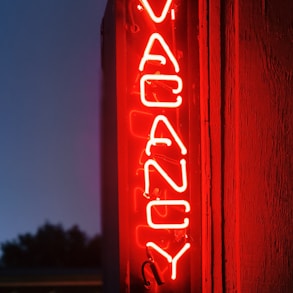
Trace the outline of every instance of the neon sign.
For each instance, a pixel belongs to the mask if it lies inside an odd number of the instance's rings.
[[[199,112],[192,100],[192,90],[188,58],[188,42],[186,30],[188,23],[188,7],[194,5],[182,0],[120,0],[124,5],[126,28],[126,51],[120,55],[127,59],[116,60],[124,64],[126,86],[118,104],[118,116],[124,124],[120,127],[118,118],[118,152],[120,147],[120,193],[121,211],[120,225],[121,261],[122,281],[126,282],[127,292],[144,292],[145,288],[152,292],[194,292],[194,279],[200,279],[200,273],[193,268],[200,268],[198,253],[200,248],[198,217],[200,202],[199,188],[194,182],[195,151],[193,147],[195,135],[191,132],[191,124],[195,121],[194,114]],[[200,127],[193,125],[195,130]],[[118,43],[117,50],[121,49]],[[197,272],[199,276],[193,276]],[[195,144],[199,145],[198,139]]]
[[[175,74],[146,74],[144,71],[145,66],[148,62],[157,61],[162,65],[166,65],[167,56],[171,62],[176,73],[180,73],[180,67],[174,55],[171,51],[163,36],[158,33],[153,33],[149,39],[140,62],[139,69],[143,74],[140,79],[140,95],[142,104],[147,107],[158,107],[162,109],[169,108],[179,109],[182,103],[182,97],[178,95],[175,102],[167,101],[162,101],[157,94],[158,100],[152,102],[146,101],[146,94],[145,83],[152,85],[152,81],[177,81],[178,87],[172,89],[172,94],[179,94],[182,92],[183,84],[181,77]],[[167,182],[178,197],[180,198],[180,193],[184,192],[187,188],[186,160],[183,157],[180,161],[182,180],[182,186],[175,183],[168,174],[158,163],[155,159],[149,159],[145,162],[144,167],[145,190],[144,195],[149,196],[150,192],[150,170],[152,166]],[[185,218],[183,223],[179,224],[167,224],[169,223],[155,224],[152,219],[151,208],[154,206],[176,206],[183,205],[186,213],[190,211],[190,205],[188,201],[180,199],[174,200],[162,200],[158,198],[150,201],[146,206],[146,216],[148,225],[153,229],[186,229],[189,225],[189,218]],[[154,120],[153,125],[150,131],[150,138],[146,145],[146,154],[151,157],[150,145],[164,144],[169,147],[172,143],[172,139],[159,137],[155,138],[154,133],[159,121],[163,121],[167,129],[171,133],[175,143],[177,143],[182,151],[183,155],[187,155],[187,150],[175,129],[171,126],[167,117],[162,115],[157,115]],[[190,247],[190,242],[184,243],[177,255],[173,258],[163,249],[157,244],[153,242],[148,242],[145,247],[152,247],[158,253],[165,257],[169,263],[172,263],[171,275],[171,279],[176,279],[177,266],[177,262]],[[157,23],[161,23],[165,20],[172,1],[171,0],[166,2],[160,17],[156,17],[148,1],[141,1],[153,21]],[[157,39],[163,50],[163,54],[151,54],[154,43]],[[154,95],[157,92],[153,91]]]
[[[154,14],[153,10],[149,3],[149,1],[145,0],[143,0],[141,1],[146,10],[147,10],[148,14],[154,22],[159,23],[163,22],[166,18],[169,8],[170,10],[170,5],[172,4],[172,0],[167,0],[163,8],[161,15],[158,17]]]

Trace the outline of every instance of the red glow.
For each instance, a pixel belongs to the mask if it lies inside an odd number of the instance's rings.
[[[154,120],[153,125],[152,125],[149,137],[149,141],[147,143],[145,152],[149,157],[151,154],[151,150],[150,150],[152,145],[154,146],[158,144],[166,144],[167,146],[171,146],[172,144],[172,140],[168,138],[156,137],[155,136],[156,130],[158,126],[159,122],[162,122],[167,128],[174,139],[174,140],[178,145],[181,151],[182,156],[187,154],[187,150],[186,148],[179,137],[169,121],[168,118],[163,115],[158,115]]]
[[[168,262],[172,264],[171,275],[171,279],[174,280],[176,279],[177,275],[177,262],[190,247],[190,243],[185,243],[184,245],[177,254],[173,257],[160,247],[156,244],[152,242],[148,242],[146,245],[147,247],[151,247],[164,257],[165,257]]]
[[[199,192],[194,192],[194,176],[191,137],[194,136],[189,114],[195,110],[190,93],[191,88],[187,60],[188,43],[185,35],[179,32],[186,32],[187,2],[179,0],[139,0],[140,5],[129,3],[129,18],[141,31],[134,33],[130,28],[127,32],[126,43],[126,53],[118,56],[117,60],[124,64],[126,86],[120,89],[124,94],[118,104],[118,116],[123,122],[118,135],[123,152],[120,147],[120,189],[119,200],[123,209],[128,211],[120,218],[121,226],[127,226],[125,234],[121,233],[121,240],[129,252],[127,263],[127,275],[130,279],[130,289],[132,283],[147,278],[151,280],[151,292],[160,292],[165,293],[176,288],[177,292],[190,292],[191,285],[190,268],[196,247],[194,239],[199,243],[198,236],[194,232],[196,225],[193,221],[193,216],[197,211],[194,203],[200,200]],[[133,292],[143,292],[133,285]],[[159,285],[163,291],[157,291]],[[161,274],[165,282],[161,281]]]
[[[190,210],[190,206],[188,202],[184,200],[153,200],[148,203],[146,208],[147,222],[150,227],[154,229],[184,229],[188,227],[189,225],[189,219],[185,217],[183,223],[175,224],[166,223],[160,224],[162,223],[157,224],[153,222],[151,212],[152,207],[155,206],[183,206],[185,207],[185,213],[189,212]]]
[[[141,77],[140,82],[140,94],[142,105],[143,103],[146,107],[150,107],[171,108],[176,108],[182,104],[182,97],[178,95],[176,98],[176,101],[147,101],[146,97],[146,93],[145,84],[149,82],[151,84],[150,80],[151,81],[169,81],[176,82],[178,86],[174,89],[175,88],[172,88],[172,92],[173,94],[177,94],[181,92],[183,87],[182,80],[179,76],[175,75],[153,74],[146,74]],[[156,93],[154,97],[157,97]]]
[[[171,9],[171,18],[174,22],[175,18],[175,10],[173,9]]]
[[[144,164],[144,180],[145,182],[144,195],[148,200],[152,198],[151,194],[156,193],[156,200],[150,200],[146,205],[146,222],[151,229],[162,230],[170,230],[185,229],[189,227],[189,218],[185,217],[184,214],[190,212],[190,205],[188,201],[180,199],[169,199],[161,200],[159,194],[160,190],[152,181],[150,174],[154,176],[159,173],[175,193],[181,194],[187,190],[187,181],[186,160],[183,156],[179,161],[181,178],[181,184],[176,183],[169,173],[170,171],[165,169],[160,165],[155,157],[146,160]],[[169,88],[168,92],[172,92],[172,94],[176,95],[181,93],[183,88],[183,82],[180,76],[172,74],[162,74],[157,72],[156,74],[145,74],[146,64],[153,61],[158,62],[162,66],[166,65],[167,61],[166,56],[170,60],[177,74],[180,70],[179,65],[167,42],[162,35],[156,32],[151,35],[147,43],[139,65],[139,69],[143,74],[140,79],[140,98],[142,105],[147,108],[174,109],[179,109],[182,103],[182,97],[178,95],[174,101],[170,100],[163,100],[162,93],[157,90],[158,85],[152,83],[159,83],[161,86]],[[145,147],[145,154],[150,157],[153,155],[151,147],[155,148],[160,145],[165,145],[168,149],[172,144],[172,140],[164,135],[160,135],[156,134],[159,122],[164,123],[173,140],[179,147],[182,156],[187,155],[187,150],[183,143],[176,129],[172,127],[167,116],[163,115],[158,115],[154,120],[152,127],[149,129],[150,135]],[[172,223],[165,219],[163,223],[155,223],[152,214],[152,208],[156,208],[163,205],[167,211],[171,207],[180,207],[183,214],[183,218],[179,221]],[[167,259],[168,262],[172,264],[171,273],[171,279],[175,281],[177,274],[177,262],[182,255],[189,249],[191,243],[185,243],[174,258],[162,248],[152,241],[146,242],[146,247],[151,247]],[[156,17],[147,1],[142,1],[152,20],[158,23],[164,20],[172,2],[173,1],[167,1],[160,17]],[[151,88],[152,95],[155,99],[153,101],[147,100],[147,96],[146,83]],[[158,53],[154,46],[156,40],[164,51],[164,55]],[[177,84],[173,87],[174,82]]]
[[[169,10],[172,2],[172,0],[167,0],[163,8],[162,12],[160,16],[156,16],[151,6],[150,5],[148,0],[141,0],[151,19],[156,23],[160,23],[164,21]]]
[[[170,48],[162,36],[158,33],[153,33],[150,37],[144,51],[144,53],[139,66],[139,70],[142,71],[144,70],[145,64],[148,61],[159,61],[161,65],[165,65],[167,61],[166,62],[166,57],[160,54],[150,54],[150,52],[154,45],[155,41],[158,41],[163,49],[164,49],[164,53],[168,56],[174,67],[176,73],[180,72],[179,71],[179,66],[177,61],[170,49]]]
[[[170,171],[165,169],[159,164],[155,155],[151,151],[151,147],[155,148],[161,145],[165,145],[165,147],[170,148],[172,144],[172,140],[164,135],[156,136],[156,132],[159,122],[163,122],[169,133],[171,133],[172,137],[179,147],[182,157],[187,155],[187,150],[176,130],[171,125],[168,118],[164,115],[158,115],[155,119],[152,126],[149,131],[150,133],[149,138],[145,146],[145,152],[148,157],[154,156],[146,160],[144,164],[144,179],[145,183],[144,196],[148,199],[152,198],[151,194],[156,193],[156,200],[150,200],[146,205],[146,220],[149,227],[156,230],[161,229],[171,230],[186,229],[189,227],[189,218],[183,216],[183,221],[171,223],[169,222],[157,223],[153,222],[152,207],[163,206],[167,208],[171,206],[184,206],[183,214],[190,212],[190,205],[188,201],[180,199],[169,199],[161,200],[159,194],[160,189],[156,184],[152,182],[150,174],[152,172],[154,176],[159,173],[175,193],[173,196],[179,195],[186,191],[188,184],[186,166],[186,159],[183,157],[179,160],[181,179],[181,184],[176,183],[174,179],[169,174]],[[174,94],[178,94],[182,92],[183,86],[183,82],[180,76],[172,74],[163,74],[159,73],[153,74],[145,74],[145,65],[147,62],[158,61],[162,65],[166,65],[167,61],[166,57],[160,54],[152,54],[150,53],[154,46],[155,41],[159,42],[164,53],[168,57],[172,64],[176,73],[180,71],[179,64],[166,41],[159,33],[153,33],[150,37],[146,46],[138,68],[143,74],[140,80],[140,98],[142,104],[147,108],[174,109],[179,109],[184,99],[178,95],[175,101],[167,101],[162,99],[156,85],[152,87],[152,94],[155,98],[154,102],[146,100],[147,92],[145,84],[152,86],[152,82],[163,82],[162,86],[169,88],[168,92]],[[173,259],[167,252],[152,241],[149,241],[145,247],[151,247],[163,256],[172,264],[171,269],[171,279],[175,281],[177,274],[177,262],[182,255],[190,248],[190,243],[186,243]],[[169,8],[172,1],[168,1],[165,6]],[[174,89],[170,84],[176,82],[177,85]],[[177,161],[178,154],[172,160]],[[150,12],[147,1],[146,9]],[[164,16],[167,13],[168,9],[164,12]],[[152,18],[154,21],[154,14]]]
[[[138,3],[137,8],[140,12],[141,11],[143,10],[143,6],[139,4]]]
[[[182,178],[182,185],[176,184],[175,182],[167,173],[156,161],[152,159],[149,159],[145,162],[144,167],[145,187],[145,194],[148,195],[150,194],[150,166],[154,167],[157,171],[168,183],[172,188],[175,192],[181,193],[185,191],[187,187],[186,160],[181,158],[180,162]]]

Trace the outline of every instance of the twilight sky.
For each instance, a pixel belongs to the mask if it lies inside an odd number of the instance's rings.
[[[100,83],[101,76],[100,67],[100,25],[107,0],[0,0],[0,242],[13,239],[20,233],[33,232],[47,220],[54,224],[61,223],[66,229],[76,224],[90,235],[101,233],[100,214],[99,123]]]

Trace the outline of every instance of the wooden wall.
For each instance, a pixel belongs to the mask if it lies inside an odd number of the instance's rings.
[[[204,272],[207,281],[203,288],[213,292],[269,292],[292,292],[293,284],[293,94],[292,90],[293,58],[293,0],[212,0],[200,1],[202,17],[201,36],[201,74],[209,79],[201,81],[202,90],[201,97],[203,119],[208,122],[208,127],[203,127],[203,139],[209,142],[210,160],[203,158],[204,175],[209,177],[210,187],[203,199],[209,214],[210,231],[202,230],[209,248],[203,247],[203,255],[210,253],[211,257],[204,258],[210,265],[210,272]],[[205,169],[208,162],[211,169]]]

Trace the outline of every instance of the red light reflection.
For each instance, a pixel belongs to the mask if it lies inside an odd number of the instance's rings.
[[[129,1],[127,8],[129,14],[126,18],[131,22],[126,38],[127,53],[126,57],[127,61],[126,94],[122,103],[123,107],[117,109],[122,117],[127,117],[127,128],[121,128],[120,143],[127,146],[127,154],[123,153],[127,160],[123,159],[124,165],[120,167],[121,181],[127,182],[127,186],[122,187],[126,194],[119,195],[119,200],[123,202],[127,200],[129,214],[127,219],[129,235],[124,235],[129,243],[129,257],[130,283],[136,278],[140,279],[153,292],[170,292],[171,288],[178,288],[179,292],[188,292],[191,285],[190,272],[190,260],[193,247],[193,240],[190,234],[192,218],[194,195],[191,188],[190,177],[191,167],[190,148],[190,100],[188,96],[187,65],[187,40],[182,38],[180,28],[185,30],[186,24],[187,5],[184,1],[174,0],[158,1],[152,0]],[[130,28],[135,26],[140,29],[134,31]],[[159,285],[162,291],[157,291]]]

